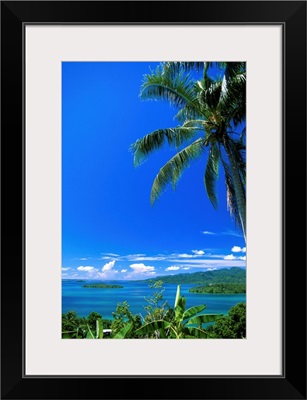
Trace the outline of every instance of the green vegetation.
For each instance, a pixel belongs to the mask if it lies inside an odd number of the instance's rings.
[[[179,274],[168,276],[163,276],[155,278],[144,280],[144,282],[148,281],[152,284],[158,281],[168,284],[199,284],[203,285],[218,284],[245,284],[246,280],[246,270],[242,268],[237,267],[233,267],[229,269],[225,268],[217,270],[211,271],[200,272]]]
[[[213,285],[205,286],[200,286],[189,289],[189,292],[193,293],[206,294],[231,294],[246,293],[246,285],[244,284],[211,284]]]
[[[110,328],[112,321],[103,319],[100,313],[94,312],[90,313],[87,318],[83,317],[79,317],[75,311],[69,311],[66,313],[62,314],[62,338],[77,339],[82,339],[91,337],[91,332],[93,336],[96,335],[97,323],[100,319],[102,325],[106,329]]]
[[[162,286],[163,283],[161,279],[148,286],[154,291],[152,295],[144,298],[147,304],[144,308],[147,314],[144,319],[144,322],[147,323],[157,320],[166,319],[169,314],[170,307],[167,302],[163,298],[163,292],[166,290]]]
[[[208,335],[203,327],[204,323],[212,322],[217,320],[222,317],[222,315],[214,314],[198,314],[206,308],[206,305],[195,306],[185,310],[186,299],[180,295],[180,286],[178,284],[174,308],[171,312],[167,313],[166,318],[158,320],[155,320],[144,325],[135,332],[136,335],[147,338],[164,338],[162,339],[171,338],[179,339],[186,338],[207,338]]]
[[[186,309],[186,298],[180,294],[180,285],[177,286],[176,296],[173,308],[163,299],[163,293],[162,282],[159,281],[150,286],[153,290],[153,294],[145,298],[147,305],[143,306],[147,316],[133,314],[130,310],[129,304],[125,301],[117,304],[112,321],[103,319],[101,314],[94,312],[90,313],[88,317],[78,317],[75,311],[70,311],[62,315],[62,338],[79,339],[105,339],[110,338],[119,339],[148,338],[152,339],[213,338],[244,338],[246,335],[246,310],[245,303],[240,303],[230,309],[229,314],[225,316],[221,314],[205,314],[206,305],[203,304]]]
[[[103,289],[118,288],[122,288],[125,286],[114,284],[106,284],[103,283],[99,284],[87,284],[82,286],[82,287],[89,288],[96,288]]]
[[[121,339],[122,338],[134,338],[133,332],[141,326],[141,316],[132,314],[129,309],[129,305],[126,300],[122,303],[118,303],[117,306],[116,311],[112,313],[113,317],[113,321],[110,328],[112,329],[112,337]]]
[[[246,304],[242,302],[232,307],[229,311],[228,315],[223,317],[216,322],[213,326],[208,326],[207,331],[208,335],[212,338],[229,338],[240,339],[246,337]]]
[[[204,184],[208,197],[215,209],[219,206],[216,190],[216,184],[221,166],[225,178],[227,203],[230,214],[234,219],[235,223],[242,231],[245,239],[246,229],[246,180],[245,141],[246,131],[245,127],[246,111],[246,62],[162,62],[153,73],[144,75],[144,79],[140,94],[141,100],[166,100],[178,111],[175,117],[181,125],[175,127],[158,129],[137,140],[131,147],[134,155],[134,165],[138,166],[153,152],[162,148],[167,144],[175,149],[176,153],[158,172],[152,186],[150,201],[154,203],[164,190],[167,185],[171,184],[174,190],[184,170],[189,167],[192,162],[206,155],[206,167],[204,173]],[[219,69],[217,77],[213,78],[210,74],[211,66]],[[197,80],[193,77],[195,71],[203,76]]]

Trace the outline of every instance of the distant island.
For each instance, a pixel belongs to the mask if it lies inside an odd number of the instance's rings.
[[[161,276],[154,278],[143,280],[141,282],[148,282],[152,284],[158,281],[161,281],[165,284],[196,284],[200,285],[207,286],[215,284],[246,284],[246,270],[242,268],[238,267],[233,267],[231,268],[224,268],[216,270],[200,272],[190,273],[182,273],[174,275],[166,276]]]
[[[213,285],[203,286],[199,286],[189,289],[189,292],[193,293],[204,294],[237,294],[246,293],[246,285],[244,284],[211,284]]]
[[[118,288],[122,288],[125,286],[113,284],[106,284],[102,283],[100,284],[88,284],[81,286],[87,288],[91,288],[108,289]]]

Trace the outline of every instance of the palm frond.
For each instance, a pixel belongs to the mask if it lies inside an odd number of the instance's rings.
[[[204,183],[208,197],[212,204],[214,208],[218,208],[218,200],[216,192],[216,182],[218,177],[220,157],[220,151],[217,143],[213,143],[210,149],[208,157],[207,165],[204,177]]]
[[[237,76],[241,74],[245,74],[246,68],[246,62],[226,62],[225,65],[225,76],[227,80],[228,81],[232,80],[235,76]]]
[[[199,72],[203,70],[206,75],[210,67],[217,68],[222,71],[224,71],[225,75],[230,78],[234,75],[239,73],[245,71],[246,67],[246,62],[214,62],[206,61],[208,62],[203,61],[185,62],[181,61],[179,62],[165,62],[161,63],[164,69],[172,70],[174,74],[178,73],[178,70],[184,70],[188,72],[193,70]]]
[[[243,129],[239,138],[238,142],[245,145],[246,141],[246,127],[243,128],[245,129]]]
[[[229,122],[231,121],[234,126],[238,125],[245,121],[246,115],[246,77],[244,73],[239,73],[241,74],[236,75],[230,80],[224,75],[220,100],[219,108],[224,111],[224,114]]]
[[[246,197],[245,191],[246,177],[246,167],[245,150],[246,148],[244,144],[243,144],[239,141],[235,141],[228,138],[227,142],[227,146],[229,147],[233,160],[236,165],[236,168],[239,174],[241,181],[241,189],[244,196],[244,200]]]
[[[198,103],[198,99],[196,98],[192,104],[190,103],[185,104],[177,113],[174,117],[174,119],[177,119],[181,124],[185,123],[185,121],[192,119],[197,119],[204,118],[204,115],[201,109],[200,104],[196,104],[194,103]]]
[[[206,121],[203,119],[187,119],[189,120],[185,120],[185,122],[181,125],[184,127],[198,127],[199,130],[206,130]]]
[[[203,139],[198,139],[179,152],[173,157],[161,168],[156,177],[152,186],[150,199],[152,205],[159,196],[168,184],[172,183],[173,190],[176,186],[176,185],[182,174],[185,169],[190,166],[191,161],[198,159],[202,155],[204,147]]]
[[[141,139],[138,139],[135,143],[131,145],[130,149],[134,155],[134,165],[137,166],[150,154],[155,151],[163,147],[166,142],[171,146],[173,146],[178,149],[185,142],[193,138],[199,129],[199,126],[189,126],[180,126],[173,128],[159,129],[152,132],[148,134]]]
[[[235,223],[236,227],[241,229],[242,230],[241,220],[237,202],[235,192],[234,185],[233,181],[230,167],[223,158],[222,156],[221,159],[224,171],[227,196],[227,208],[229,211],[231,216],[232,216]]]
[[[200,71],[205,67],[206,63],[204,62],[184,62],[180,61],[182,62],[166,62],[162,63],[163,69],[173,73],[174,75],[178,74],[178,72],[182,71],[189,72],[192,70],[199,72]]]
[[[206,116],[218,109],[218,107],[222,93],[223,84],[223,80],[217,80],[213,81],[212,79],[207,78],[206,82],[202,81],[203,89],[198,91],[198,100],[200,104],[201,108],[202,114]]]
[[[160,64],[152,75],[146,74],[141,88],[140,97],[143,100],[166,100],[173,106],[180,108],[188,104],[192,107],[198,108],[198,104],[196,99],[194,86],[196,81],[188,74],[186,74],[184,70],[180,69],[176,75],[171,71],[165,70]]]
[[[181,126],[167,129],[159,129],[138,140],[131,146],[134,156],[135,166],[143,161],[149,154],[167,144],[179,149],[188,141],[193,138],[194,142],[180,151],[161,168],[156,177],[152,187],[150,198],[152,205],[169,183],[174,189],[185,168],[189,167],[191,161],[199,158],[203,153],[204,148],[209,147],[209,153],[204,178],[205,187],[209,198],[214,207],[219,206],[216,191],[216,181],[218,177],[220,162],[223,166],[227,193],[227,206],[238,227],[242,228],[242,220],[246,215],[242,212],[245,201],[246,169],[246,151],[245,128],[240,136],[232,135],[245,120],[246,116],[246,62],[163,62],[151,75],[145,75],[140,95],[142,100],[166,100],[178,109],[176,117]],[[203,72],[203,78],[197,81],[193,77],[192,71]],[[202,138],[195,140],[196,133],[202,134]],[[218,78],[216,71],[211,68],[219,69]]]

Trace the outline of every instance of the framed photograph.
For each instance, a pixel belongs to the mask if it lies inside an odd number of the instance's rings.
[[[50,1],[1,1],[2,186],[1,341],[1,395],[3,399],[199,399],[306,399],[306,254],[306,177],[306,1],[257,2],[251,1],[134,1]]]

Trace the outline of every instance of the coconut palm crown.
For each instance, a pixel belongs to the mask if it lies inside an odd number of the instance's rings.
[[[245,158],[246,142],[245,130],[246,108],[246,71],[244,62],[221,62],[217,63],[207,62],[164,62],[159,65],[154,72],[145,75],[140,94],[141,100],[166,100],[177,109],[176,118],[180,125],[170,128],[158,129],[137,140],[131,147],[134,157],[134,165],[138,166],[153,152],[160,149],[166,144],[176,149],[176,153],[159,171],[154,180],[151,191],[150,200],[153,205],[169,183],[174,189],[183,172],[192,162],[204,156],[207,160],[204,175],[204,184],[208,197],[215,209],[219,206],[216,191],[216,182],[219,175],[220,165],[223,169],[226,188],[228,209],[236,224],[241,230],[246,240],[246,163]],[[211,72],[213,67],[216,72],[214,78]]]

